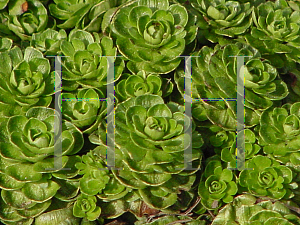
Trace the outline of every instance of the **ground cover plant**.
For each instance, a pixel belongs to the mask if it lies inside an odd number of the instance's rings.
[[[175,225],[218,225],[229,224],[244,225],[273,224],[300,225],[300,2],[283,0],[87,0],[0,0],[0,223],[8,225]]]

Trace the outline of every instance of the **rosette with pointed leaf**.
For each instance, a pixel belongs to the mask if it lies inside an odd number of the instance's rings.
[[[48,29],[42,32],[32,34],[32,38],[30,44],[35,48],[39,50],[45,54],[43,55],[56,56],[54,55],[59,55],[60,51],[60,44],[62,40],[66,40],[67,39],[67,35],[65,31],[65,30],[62,29],[58,31],[48,28]]]
[[[76,200],[76,201],[73,208],[73,212],[74,216],[81,218],[85,218],[89,220],[89,221],[93,221],[97,219],[100,216],[101,212],[101,208],[95,204],[98,202],[95,196],[90,196],[83,194],[81,194]]]
[[[146,94],[153,94],[165,97],[171,94],[173,90],[173,83],[169,80],[158,75],[150,74],[145,73],[145,71],[141,71],[136,74],[128,74],[126,73],[122,74],[122,78],[121,79],[118,83],[116,87],[116,94],[118,98],[122,101],[129,99],[127,98],[135,97]]]
[[[223,46],[217,45],[214,50],[206,46],[194,55],[199,57],[193,57],[192,62],[193,81],[192,84],[192,98],[205,99],[205,101],[195,102],[195,105],[202,104],[206,114],[202,119],[205,120],[205,116],[214,124],[229,130],[236,130],[236,120],[237,104],[235,100],[237,97],[237,78],[238,74],[244,82],[244,88],[245,108],[245,123],[246,127],[251,127],[258,124],[261,112],[277,104],[288,95],[288,89],[286,83],[281,80],[276,69],[266,60],[262,58],[257,50],[248,45],[237,43]],[[175,80],[182,95],[184,94],[184,79],[185,75],[184,70],[180,69],[176,71]],[[237,71],[237,60],[244,60],[244,65],[240,67],[240,71]],[[232,56],[248,56],[239,59]]]
[[[230,224],[241,225],[252,224],[269,225],[273,224],[296,225],[300,223],[300,218],[290,210],[288,206],[298,207],[297,205],[291,202],[283,203],[279,201],[273,202],[269,200],[258,199],[251,195],[244,194],[238,196],[234,199],[232,203],[228,204],[223,208],[219,212],[217,216],[213,219],[212,225],[219,225]]]
[[[95,195],[101,193],[109,181],[110,179],[108,170],[105,170],[105,165],[104,161],[99,154],[99,150],[95,149],[82,156],[82,162],[77,163],[75,166],[80,170],[79,173],[80,174],[84,176],[80,179],[80,189],[83,194],[90,195]]]
[[[300,15],[299,6],[292,1],[277,0],[275,1],[267,1],[261,4],[253,10],[252,15],[254,25],[251,30],[251,35],[249,34],[245,36],[247,42],[257,49],[266,57],[271,61],[274,66],[279,67],[288,67],[287,61],[292,60],[299,62],[300,53],[299,49],[300,45],[299,29],[300,21]]]
[[[191,4],[200,13],[203,18],[204,19],[200,18],[202,22],[200,25],[201,28],[207,28],[202,30],[200,34],[204,35],[207,39],[213,42],[217,42],[219,37],[228,37],[232,38],[245,33],[252,23],[251,13],[253,8],[250,2],[243,3],[240,1],[218,0],[198,0]]]
[[[198,130],[201,134],[203,137],[205,144],[205,148],[209,149],[213,149],[216,154],[220,155],[222,150],[222,149],[227,148],[232,146],[236,139],[236,132],[223,130],[222,128],[216,125],[212,125],[210,121],[206,121],[200,122],[196,122]],[[194,108],[192,112],[195,119],[195,116],[197,119],[197,112],[200,112]]]
[[[214,157],[209,159],[209,161],[206,166],[203,174],[202,175],[201,180],[198,187],[198,193],[201,198],[201,202],[204,207],[208,209],[214,209],[220,207],[223,203],[227,203],[232,202],[233,196],[237,193],[238,189],[236,182],[235,183],[236,178],[232,171],[222,166],[222,162],[216,157]]]
[[[113,41],[111,38],[104,36],[100,39],[98,34],[94,33],[95,36],[88,32],[81,30],[72,30],[69,35],[67,40],[63,40],[61,43],[60,48],[65,57],[62,57],[62,76],[63,82],[62,88],[66,91],[75,91],[79,86],[90,88],[99,88],[105,86],[107,83],[108,60],[106,56],[115,57],[110,61],[114,62],[115,80],[119,78],[124,68],[124,61],[120,57],[116,57],[117,49],[113,45]]]
[[[248,160],[256,155],[261,149],[261,145],[260,147],[257,143],[257,139],[254,132],[248,129],[245,129],[244,131],[244,135],[241,136],[244,137],[245,147],[245,160]],[[221,156],[222,161],[227,162],[228,162],[230,168],[236,168],[237,158],[236,160],[237,155],[236,150],[237,146],[236,139],[234,139],[234,141],[231,146],[227,147],[222,149]]]
[[[267,110],[263,112],[260,123],[259,136],[259,142],[263,147],[264,153],[273,158],[283,163],[289,162],[298,155],[300,148],[300,102],[297,102],[293,104],[286,104],[280,108],[276,108]]]
[[[51,204],[53,198],[55,197],[56,202],[69,202],[74,200],[79,190],[79,185],[77,180],[73,178],[79,173],[74,164],[81,161],[80,156],[74,155],[81,150],[83,143],[83,136],[80,130],[68,122],[62,122],[62,133],[59,133],[59,122],[57,114],[53,109],[42,107],[34,107],[26,112],[25,116],[19,115],[1,119],[1,124],[0,135],[1,139],[0,148],[0,177],[1,197],[0,201],[1,207],[0,220],[6,224],[21,221],[21,223],[31,224],[32,219],[45,211]],[[62,141],[55,141],[56,137]]]
[[[108,168],[105,163],[106,159],[106,146],[99,146],[82,156],[82,162],[78,162],[75,166],[80,170],[79,174],[83,175],[80,179],[80,191],[84,194],[90,196],[97,196],[98,201],[97,205],[101,207],[101,216],[107,218],[115,218],[121,215],[127,211],[131,211],[136,215],[140,214],[141,203],[140,198],[138,193],[130,188],[125,186],[116,179],[113,174]]]
[[[102,119],[106,116],[106,110],[107,106],[103,92],[97,89],[79,89],[73,93],[62,93],[62,98],[64,99],[61,105],[62,109],[63,117],[67,120],[71,122],[79,128],[81,128],[85,133],[89,133],[96,129],[97,129],[98,125]]]
[[[116,167],[124,169],[112,171],[115,177],[120,183],[127,187],[137,190],[142,200],[152,208],[166,210],[170,207],[174,210],[186,207],[194,194],[190,192],[195,179],[195,173],[200,166],[202,155],[200,148],[203,143],[201,135],[194,130],[194,125],[192,128],[192,136],[185,132],[192,124],[190,119],[185,115],[183,106],[173,103],[165,104],[162,98],[156,95],[142,95],[121,103],[116,107],[115,114],[115,119],[116,123],[115,130]],[[103,123],[96,132],[90,135],[91,142],[96,144],[105,145],[106,141],[106,125]],[[191,146],[192,153],[184,151]],[[186,170],[188,162],[192,167]],[[180,204],[185,201],[183,205]]]
[[[51,94],[54,94],[54,72],[50,73],[50,65],[49,60],[45,58],[41,52],[31,47],[26,47],[24,55],[19,47],[14,47],[4,52],[0,52],[0,59],[1,63],[0,72],[0,115],[7,115],[5,116],[23,114],[20,107],[23,107],[23,112],[33,106],[49,106],[52,100]]]
[[[6,37],[10,38],[14,40],[30,40],[33,33],[40,32],[46,29],[47,25],[49,28],[53,22],[48,20],[48,16],[47,11],[43,4],[37,0],[16,0],[12,1],[9,1],[7,7],[0,12],[0,37]]]
[[[294,197],[292,190],[297,188],[297,184],[293,182],[294,174],[292,170],[289,167],[282,165],[278,162],[267,157],[268,156],[257,155],[252,158],[245,163],[245,167],[250,169],[241,171],[239,175],[239,183],[244,190],[249,192],[255,196],[265,196],[269,197],[273,199],[288,199]]]
[[[52,16],[63,22],[57,26],[60,28],[65,29],[71,29],[75,27],[81,29],[83,29],[89,32],[99,32],[102,20],[103,14],[108,10],[112,8],[120,5],[127,0],[88,0],[84,1],[78,0],[72,1],[74,0],[54,0],[52,4],[49,5],[49,9]]]
[[[127,6],[120,9],[112,19],[112,26],[113,36],[116,36],[118,48],[122,55],[129,59],[128,66],[129,70],[134,73],[144,70],[147,72],[165,74],[175,69],[179,64],[181,60],[179,57],[184,51],[186,45],[192,42],[195,38],[197,30],[195,25],[196,17],[190,17],[185,7],[178,4],[170,4],[168,0],[163,0],[159,1],[153,0],[138,0]]]

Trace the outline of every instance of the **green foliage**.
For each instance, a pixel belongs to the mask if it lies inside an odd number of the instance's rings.
[[[3,48],[8,49],[5,51],[0,53],[1,63],[2,65],[0,69],[0,105],[1,111],[0,115],[4,115],[6,116],[22,114],[28,109],[34,106],[49,106],[52,100],[51,94],[54,94],[54,72],[50,72],[50,63],[39,50],[28,46],[23,54],[21,49],[16,46],[12,48],[7,47],[11,45],[9,42],[5,42],[3,38]]]
[[[143,71],[142,71],[135,74],[122,74],[123,79],[120,81],[116,87],[116,94],[118,98],[122,101],[132,97],[135,97],[146,94],[153,94],[165,97],[171,94],[173,90],[173,83],[169,81],[165,78],[161,78],[159,75],[147,74]]]
[[[194,23],[196,18],[189,18],[189,14],[185,8],[179,4],[169,4],[168,0],[164,0],[159,2],[154,0],[142,0],[120,9],[120,10],[113,19],[112,30],[117,40],[117,45],[121,54],[130,60],[127,66],[131,72],[136,73],[142,70],[152,73],[167,73],[174,70],[179,64],[182,59],[178,58],[184,51],[185,45],[190,43],[195,37],[197,29]]]
[[[107,84],[107,72],[108,62],[107,58],[101,56],[116,56],[116,47],[114,47],[112,39],[105,36],[100,40],[96,34],[95,39],[92,34],[86,31],[80,30],[72,30],[69,35],[67,40],[62,40],[60,44],[60,49],[64,56],[62,60],[62,68],[63,66],[62,76],[64,83],[63,89],[67,91],[73,91],[80,87],[95,88],[99,88]],[[113,60],[115,63],[115,80],[119,79],[124,67],[124,62],[119,58]]]
[[[287,104],[280,108],[276,108],[265,111],[262,115],[260,123],[260,128],[259,132],[260,136],[260,143],[263,147],[265,153],[275,158],[282,163],[287,163],[295,157],[290,155],[299,153],[300,143],[300,115],[299,111],[300,107],[300,103],[299,102],[292,104]]]
[[[243,67],[244,71],[245,89],[245,126],[251,127],[259,123],[261,111],[265,110],[271,107],[275,102],[284,98],[288,95],[288,91],[286,83],[281,80],[276,69],[266,60],[261,58],[260,54],[257,50],[250,46],[239,43],[222,46],[216,45],[214,49],[205,46],[198,52],[194,54],[194,59],[192,93],[192,98],[213,99],[231,99],[236,98],[237,92],[237,57],[229,57],[232,56],[245,55],[250,57],[244,57],[245,64]],[[202,106],[205,110],[206,116],[211,122],[228,130],[236,130],[236,113],[237,107],[235,101],[224,101],[205,101],[201,102]],[[181,93],[184,94],[184,72],[181,68],[176,71],[175,79]]]
[[[2,20],[0,27],[0,37],[8,37],[14,40],[19,40],[17,39],[26,40],[30,40],[33,33],[39,32],[45,30],[47,26],[51,28],[51,22],[48,18],[48,13],[45,7],[40,1],[36,0],[16,0],[12,1],[9,1],[7,6],[4,10],[0,11],[0,20]]]
[[[274,2],[268,1],[260,5],[252,11],[252,15],[253,21],[255,26],[251,29],[251,33],[245,36],[247,42],[259,50],[264,55],[268,57],[276,67],[282,67],[286,66],[286,62],[292,60],[298,62],[299,60],[299,28],[299,16],[300,18],[299,6],[292,1],[278,0]]]
[[[261,224],[266,225],[273,224],[277,224],[294,225],[299,224],[300,221],[298,217],[294,215],[291,211],[285,204],[278,202],[273,202],[269,200],[259,201],[258,203],[256,198],[247,194],[236,196],[233,202],[225,206],[219,213],[213,221],[211,225],[235,224],[239,224],[243,225],[250,224]]]
[[[227,203],[232,202],[233,196],[237,193],[238,189],[237,185],[235,181],[236,179],[232,171],[227,168],[223,169],[221,161],[217,159],[212,159],[206,166],[203,174],[202,175],[201,180],[198,187],[198,192],[201,199],[201,203],[208,209],[213,209],[221,206],[222,202]]]
[[[60,44],[62,40],[66,40],[67,39],[67,35],[64,29],[63,31],[62,29],[58,31],[52,29],[48,29],[42,32],[36,33],[32,34],[31,45],[32,46],[44,53],[44,55],[50,55],[54,56],[56,53],[60,52]]]
[[[245,137],[244,141],[245,143],[245,159],[246,161],[250,159],[256,155],[261,149],[260,145],[259,145],[255,142],[257,142],[255,135],[251,130],[247,129],[244,131]],[[223,148],[221,154],[221,158],[224,162],[228,162],[230,167],[232,168],[236,167],[236,140],[235,140],[230,147]]]
[[[75,166],[81,171],[78,173],[83,175],[83,176],[80,180],[80,186],[81,192],[87,195],[95,195],[102,192],[106,185],[109,181],[110,177],[108,175],[107,171],[103,170],[100,170],[105,168],[105,164],[103,159],[94,151],[92,153],[92,151],[82,156],[82,162],[76,164]]]
[[[95,89],[79,89],[74,93],[63,93],[62,96],[65,100],[62,104],[62,112],[66,120],[70,121],[75,125],[80,128],[88,128],[83,131],[89,133],[96,129],[99,123],[104,116],[103,114],[106,112],[107,105],[105,101],[102,101],[106,98],[102,91]],[[78,101],[75,99],[83,99]],[[101,100],[98,99],[103,99]]]
[[[95,204],[97,200],[95,196],[89,196],[82,194],[77,198],[73,208],[73,213],[75,217],[87,218],[89,221],[93,221],[97,219],[101,213],[101,208]]]
[[[161,225],[262,225],[284,224],[300,225],[300,36],[300,2],[294,0],[65,0],[0,0],[0,224],[11,225],[140,225],[144,224]]]
[[[118,105],[115,112],[116,124],[116,146],[119,150],[116,151],[116,167],[121,168],[125,168],[117,173],[113,171],[115,178],[128,188],[138,189],[139,194],[146,203],[151,207],[159,209],[165,209],[177,203],[177,193],[181,190],[189,191],[195,179],[195,174],[196,170],[184,171],[185,167],[183,154],[185,149],[192,143],[193,153],[191,158],[193,165],[199,167],[201,160],[201,152],[199,149],[202,145],[202,139],[200,134],[195,131],[193,133],[193,141],[189,135],[184,135],[184,126],[187,128],[192,125],[185,117],[183,113],[183,107],[174,103],[164,104],[163,99],[156,95],[142,95],[123,102]],[[105,125],[99,127],[98,131],[93,133],[90,137],[91,142],[105,146]]]
[[[54,128],[58,125],[58,119],[53,109],[42,107],[35,107],[26,112],[25,116],[18,115],[6,118],[1,124],[1,138],[6,141],[0,143],[0,158],[1,162],[0,177],[1,195],[2,197],[1,202],[3,210],[1,213],[1,219],[6,222],[15,221],[31,220],[30,218],[40,215],[50,206],[53,196],[62,201],[69,201],[77,195],[78,191],[78,185],[76,181],[70,180],[77,175],[78,171],[74,166],[76,162],[80,161],[80,157],[75,155],[83,147],[83,137],[81,132],[72,124],[68,122],[64,122],[62,126],[63,131],[61,135],[62,140],[62,150],[61,163],[63,168],[72,168],[67,172],[56,166],[53,155],[55,150],[54,135],[58,135],[58,130]]]
[[[251,13],[253,8],[250,2],[241,3],[241,1],[213,0],[212,1],[206,0],[197,0],[193,5],[194,8],[199,11],[204,18],[203,19],[202,25],[200,21],[200,27],[208,29],[208,31],[204,30],[204,35],[209,41],[214,42],[220,41],[217,36],[223,36],[231,38],[241,34],[244,34],[251,25],[252,23]]]
[[[181,223],[179,222],[185,221],[185,224],[188,225],[205,225],[205,221],[203,220],[196,220],[189,218],[191,217],[185,216],[178,216],[166,215],[168,216],[164,216],[157,219],[152,219],[154,220],[150,222],[144,221],[138,221],[134,224],[137,225],[161,225],[170,223],[179,224]]]
[[[59,0],[54,0],[54,3],[49,5],[49,10],[51,15],[64,22],[58,25],[58,27],[64,29],[68,29],[76,27],[76,28],[83,29],[90,32],[97,32],[100,30],[100,26],[102,21],[103,14],[108,10],[112,8],[120,5],[127,0],[92,0],[82,1],[74,0],[76,1],[66,0],[61,1]]]
[[[296,188],[291,185],[294,175],[291,169],[285,166],[281,165],[277,162],[265,156],[257,155],[250,160],[246,162],[246,168],[249,168],[249,170],[244,170],[240,173],[239,178],[239,183],[242,187],[246,187],[250,193],[256,196],[267,196],[274,199],[288,199],[293,197],[294,195],[290,189]]]

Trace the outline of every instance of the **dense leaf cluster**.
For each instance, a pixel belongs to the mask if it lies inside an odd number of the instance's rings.
[[[168,225],[175,224],[200,225],[242,225],[275,224],[300,225],[300,1],[275,0],[84,0],[0,0],[0,223],[10,225],[91,225],[136,224]],[[238,112],[242,103],[244,113],[244,130],[237,130]],[[244,94],[244,101],[236,102],[237,93]],[[244,145],[243,153],[236,149],[241,140]],[[244,88],[238,87],[238,79],[244,80]],[[238,162],[244,165],[243,171],[238,169]],[[244,56],[244,63],[240,63],[238,56]]]

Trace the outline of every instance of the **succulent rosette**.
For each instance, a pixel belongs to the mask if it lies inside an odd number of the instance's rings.
[[[186,45],[192,42],[195,38],[197,30],[195,23],[195,17],[190,18],[186,8],[178,4],[174,4],[170,5],[168,0],[157,1],[153,0],[138,0],[127,6],[120,9],[112,19],[112,26],[113,36],[116,36],[118,49],[123,56],[130,60],[127,65],[131,72],[136,73],[142,70],[151,73],[156,73],[165,74],[175,69],[179,64],[181,60],[179,57],[184,51]]]
[[[60,45],[62,40],[66,40],[67,39],[67,35],[65,31],[65,30],[62,29],[58,31],[48,28],[47,30],[38,33],[34,33],[32,36],[31,43],[30,41],[31,46],[32,46],[37,49],[44,53],[44,55],[54,56],[55,55],[60,51]]]
[[[108,64],[106,55],[114,57],[113,62],[114,62],[115,80],[119,78],[125,66],[123,60],[118,57],[115,57],[117,53],[117,49],[113,46],[113,42],[111,38],[104,36],[101,38],[95,33],[95,38],[91,33],[81,30],[72,30],[69,35],[67,40],[63,40],[61,43],[60,48],[65,57],[62,57],[62,68],[63,90],[68,91],[73,91],[80,87],[91,88],[99,88],[107,85],[107,72]]]
[[[29,47],[26,48],[24,54],[22,52],[20,48],[15,46],[11,49],[0,53],[1,62],[0,73],[0,107],[1,111],[0,115],[5,115],[7,116],[16,114],[22,114],[21,107],[24,112],[33,106],[49,106],[52,100],[51,94],[54,94],[54,72],[50,73],[50,64],[48,59],[44,58],[43,54],[35,48]]]
[[[288,61],[293,60],[297,62],[299,61],[300,54],[298,49],[300,46],[300,40],[299,36],[300,32],[298,28],[300,24],[299,20],[300,16],[299,7],[294,1],[277,0],[275,1],[268,1],[261,4],[253,10],[252,15],[254,25],[251,29],[251,35],[249,34],[245,36],[247,42],[256,48],[266,57],[271,61],[273,65],[280,68],[286,66]]]
[[[237,224],[243,225],[250,224],[257,224],[266,225],[275,224],[296,225],[300,223],[300,219],[292,212],[286,204],[278,201],[274,202],[267,200],[261,200],[254,197],[248,194],[244,194],[236,197],[233,202],[227,205],[219,211],[218,215],[213,219],[212,225]],[[295,203],[287,204],[295,207]]]
[[[234,195],[238,192],[238,187],[235,181],[236,180],[235,176],[232,171],[226,168],[223,168],[221,161],[216,157],[210,159],[205,168],[205,170],[201,177],[201,179],[198,188],[198,193],[201,198],[201,202],[204,207],[208,209],[212,209],[219,208],[223,203],[227,203],[232,202]]]
[[[254,132],[248,129],[246,129],[244,130],[245,154],[245,159],[246,161],[250,159],[256,155],[257,154],[258,154],[261,149],[261,146],[257,144],[257,140]],[[235,139],[231,146],[222,149],[221,156],[222,161],[227,162],[228,162],[230,168],[235,168],[236,166],[237,161],[236,157],[236,139]]]
[[[96,205],[97,200],[95,196],[90,196],[82,194],[76,199],[76,201],[74,204],[73,210],[73,214],[75,217],[86,218],[90,221],[93,221],[97,219],[101,213],[101,209],[100,207]]]
[[[79,156],[73,155],[81,150],[83,143],[83,137],[81,131],[72,124],[68,122],[63,122],[62,127],[62,133],[59,135],[59,124],[58,117],[53,109],[42,107],[33,107],[23,116],[19,115],[10,117],[6,117],[1,120],[1,129],[0,134],[2,142],[0,144],[0,155],[1,165],[0,169],[1,205],[0,220],[6,224],[17,223],[32,224],[33,218],[44,212],[51,204],[53,198],[57,202],[71,202],[77,196],[79,189],[79,185],[77,180],[73,178],[79,173],[74,164],[81,161]],[[61,138],[61,153],[57,152],[58,142],[54,143],[54,136]],[[62,162],[58,166],[56,161]],[[70,168],[65,170],[61,168]],[[64,203],[59,204],[65,205]]]
[[[300,225],[300,21],[300,0],[10,0],[0,0],[0,224],[7,225],[180,225]]]
[[[58,27],[64,29],[68,29],[76,27],[76,28],[83,29],[89,32],[99,32],[103,16],[106,11],[112,8],[120,5],[127,0],[88,0],[84,1],[76,0],[75,1],[67,0],[59,1],[61,0],[54,0],[52,4],[49,5],[49,9],[52,16],[63,22],[59,24],[58,23]]]
[[[86,133],[90,133],[94,130],[97,129],[98,125],[102,119],[106,116],[106,110],[107,106],[103,92],[97,89],[89,89],[79,89],[74,93],[62,93],[63,102],[61,103],[63,117],[67,120],[71,122],[79,128],[80,128]]]
[[[300,145],[300,103],[298,102],[292,104],[286,104],[280,108],[279,107],[272,109],[266,110],[262,115],[260,123],[259,136],[259,142],[263,147],[264,153],[273,158],[285,164],[297,155],[291,156],[294,154],[299,153]]]
[[[109,171],[105,163],[106,152],[106,148],[103,146],[99,146],[86,154],[82,156],[82,162],[76,163],[76,167],[81,171],[78,173],[84,176],[80,179],[80,189],[82,193],[88,196],[97,197],[98,201],[96,205],[101,207],[101,216],[107,218],[115,218],[121,215],[127,211],[131,211],[137,215],[141,205],[140,198],[138,193],[133,193],[131,188],[126,187],[116,180],[114,176],[111,171]]]
[[[210,124],[212,123],[208,121],[204,121],[198,122],[197,120],[196,124],[198,129],[197,129],[201,134],[203,136],[205,148],[212,149],[216,154],[220,155],[223,148],[224,149],[232,146],[236,139],[236,132],[231,131],[227,131],[216,125]],[[198,119],[197,118],[197,113],[200,111],[195,109],[192,111],[194,118]]]
[[[178,210],[180,206],[180,200],[177,195],[182,191],[185,196],[184,200],[189,199],[191,196],[189,192],[195,180],[195,173],[200,166],[202,155],[200,148],[203,142],[200,134],[193,129],[192,136],[183,133],[192,124],[189,119],[185,116],[183,107],[174,103],[165,104],[162,98],[156,95],[142,95],[120,103],[117,107],[115,112],[116,124],[115,130],[116,162],[116,168],[123,168],[123,170],[112,170],[115,177],[123,186],[137,190],[142,199],[149,207],[164,210],[171,206]],[[106,141],[105,124],[103,123],[90,137],[91,142],[96,144],[105,145]],[[192,154],[186,153],[190,157],[189,162],[194,168],[190,170],[185,170],[187,167],[184,162],[184,155],[185,151],[192,143]]]
[[[109,174],[108,176],[109,170],[105,170],[106,166],[104,161],[99,154],[98,150],[95,149],[82,156],[82,162],[78,162],[75,167],[79,169],[79,174],[83,175],[83,176],[80,180],[80,188],[82,193],[86,195],[95,195],[101,193],[110,179]]]
[[[273,199],[288,199],[294,197],[292,190],[296,188],[297,184],[293,183],[294,173],[289,167],[282,165],[278,162],[267,157],[268,156],[257,155],[252,158],[245,163],[246,170],[241,171],[239,178],[239,184],[243,187],[254,196],[265,196],[269,197]]]
[[[223,0],[211,0],[213,1],[205,0],[197,0],[192,3],[193,7],[199,12],[201,16],[199,22],[200,28],[205,28],[201,31],[200,35],[204,35],[209,41],[213,42],[217,42],[219,37],[228,37],[232,38],[242,34],[246,33],[247,29],[252,25],[252,21],[251,14],[253,8],[250,2],[235,1]]]
[[[216,148],[220,148],[222,149],[227,147],[234,143],[236,134],[234,132],[228,131],[224,131],[222,130],[215,133],[215,134],[210,136],[209,140],[212,146],[214,146]],[[219,128],[221,129],[220,126]],[[218,150],[217,152],[219,152]]]
[[[169,81],[165,78],[162,78],[158,75],[152,74],[148,74],[147,75],[145,71],[141,71],[136,74],[128,74],[126,73],[122,74],[122,78],[121,79],[118,83],[116,87],[116,92],[117,98],[121,100],[122,101],[129,99],[127,98],[135,97],[146,94],[153,94],[158,95],[164,97],[170,95],[173,90],[173,83]]]
[[[288,89],[286,83],[281,80],[276,69],[266,60],[262,58],[257,50],[248,45],[238,43],[222,46],[218,45],[213,49],[206,46],[196,53],[192,60],[193,67],[192,68],[193,75],[192,90],[192,98],[199,99],[205,99],[204,101],[196,102],[195,105],[200,104],[203,106],[197,109],[206,113],[201,116],[203,121],[206,117],[214,124],[229,130],[236,130],[236,101],[232,100],[237,98],[237,76],[243,76],[240,70],[237,75],[237,57],[229,57],[232,56],[249,56],[244,58],[244,64],[240,69],[244,69],[244,78],[240,78],[244,80],[245,94],[245,123],[246,127],[251,127],[258,124],[261,112],[276,104],[280,104],[280,101],[288,95]],[[184,71],[181,69],[176,71],[175,78],[178,88],[182,95],[184,94]],[[210,101],[210,99],[219,99],[219,101]]]
[[[36,0],[17,0],[13,1],[9,1],[7,7],[0,12],[0,21],[3,21],[0,25],[0,37],[6,37],[10,38],[14,40],[30,40],[33,33],[40,32],[46,29],[46,27],[51,25],[47,23],[54,23],[48,20],[48,14],[46,9],[40,1]]]
[[[100,206],[102,211],[100,216],[107,218],[115,218],[121,215],[127,211],[130,211],[138,215],[140,214],[141,203],[139,195],[137,192],[128,187],[126,187],[115,178],[113,174],[109,169],[106,164],[106,146],[99,146],[94,149],[90,151],[85,155],[82,156],[82,162],[78,162],[75,166],[80,170],[78,174],[83,175],[79,182],[80,186],[80,190],[82,194],[89,196],[96,196],[99,201],[97,202],[97,206]]]

